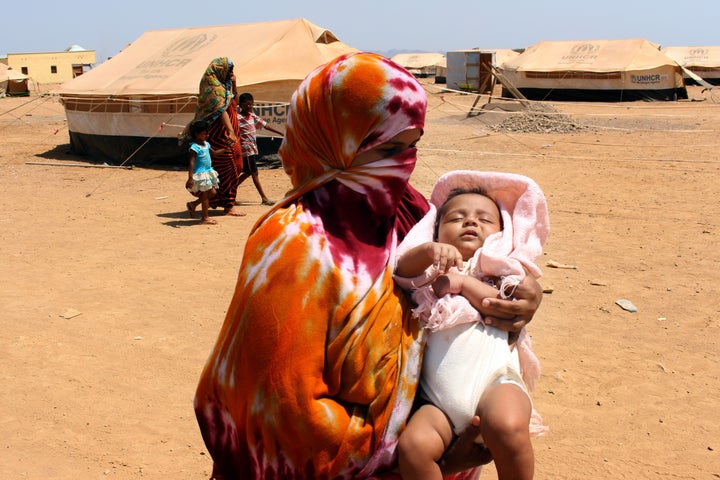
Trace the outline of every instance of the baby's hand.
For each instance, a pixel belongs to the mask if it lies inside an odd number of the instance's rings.
[[[188,189],[192,188],[193,184],[193,180],[192,179],[188,179],[186,182],[186,186],[185,184],[186,189]]]
[[[452,267],[462,268],[463,264],[463,258],[457,248],[449,244],[434,242],[429,242],[427,245],[427,253],[440,273],[445,273]]]

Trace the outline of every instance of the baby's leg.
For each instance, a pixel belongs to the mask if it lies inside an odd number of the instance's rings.
[[[499,480],[508,479],[514,479],[523,480],[532,479],[534,474],[534,454],[529,433],[529,424],[532,407],[527,394],[517,385],[509,383],[491,385],[482,396],[478,408],[478,413],[481,419],[480,429],[484,442],[492,454],[496,467]]]
[[[398,447],[400,472],[403,480],[416,479],[442,479],[442,474],[438,462],[451,441],[453,433],[451,424],[448,418],[439,408],[428,404],[421,407],[412,415],[406,428],[400,436]]]

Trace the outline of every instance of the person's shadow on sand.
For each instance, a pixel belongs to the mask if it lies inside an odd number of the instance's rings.
[[[199,225],[201,220],[199,218],[193,218],[189,217],[187,209],[182,211],[172,212],[158,213],[157,216],[163,218],[176,219],[178,220],[171,220],[162,222],[164,225],[175,228],[185,227]],[[209,216],[223,216],[223,211],[213,211],[212,208],[209,212]]]

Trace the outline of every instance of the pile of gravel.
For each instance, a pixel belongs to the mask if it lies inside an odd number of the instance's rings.
[[[588,130],[589,128],[570,119],[567,115],[558,113],[554,107],[546,104],[532,104],[523,111],[510,114],[505,120],[498,124],[490,125],[489,128],[495,132],[510,133],[571,133]]]

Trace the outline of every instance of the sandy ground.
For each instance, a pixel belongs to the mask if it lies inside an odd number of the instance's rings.
[[[451,169],[476,169],[522,173],[535,179],[547,194],[551,215],[551,235],[542,259],[545,299],[529,329],[544,370],[533,400],[552,430],[535,441],[537,479],[720,479],[720,370],[718,363],[720,325],[718,229],[720,103],[708,93],[691,87],[691,101],[622,104],[550,103],[563,120],[586,128],[572,132],[512,133],[491,127],[509,116],[495,111],[467,118],[474,96],[441,91],[429,83],[429,117],[413,182],[426,195],[437,176]],[[0,99],[0,185],[5,206],[0,217],[1,262],[0,277],[0,359],[0,479],[65,479],[92,478],[201,480],[209,477],[211,465],[194,418],[192,400],[196,383],[229,303],[248,230],[264,208],[250,181],[241,186],[238,198],[249,215],[240,219],[216,216],[217,226],[201,226],[186,216],[185,165],[174,170],[91,168],[86,160],[68,154],[68,136],[63,110],[54,96]],[[270,197],[280,198],[290,184],[282,170],[263,170],[260,177]],[[631,300],[638,312],[627,312],[614,303],[619,299]],[[491,465],[484,470],[481,478],[495,478]],[[568,268],[550,268],[552,261]]]

